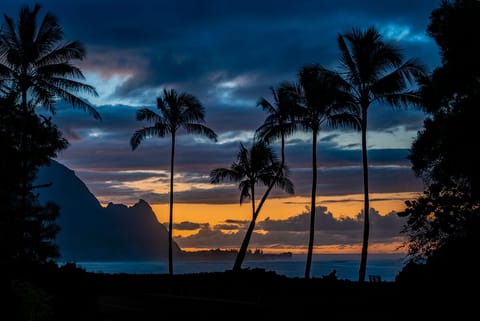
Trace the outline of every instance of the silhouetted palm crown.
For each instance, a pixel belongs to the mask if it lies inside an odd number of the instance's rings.
[[[52,14],[47,12],[37,27],[38,16],[41,6],[37,4],[31,9],[27,6],[23,6],[20,11],[17,25],[10,16],[4,15],[5,24],[0,37],[0,74],[1,80],[0,89],[3,93],[14,92],[21,101],[21,105],[24,109],[42,105],[53,113],[56,100],[60,98],[73,106],[87,111],[96,119],[100,119],[100,114],[89,104],[76,95],[83,92],[97,97],[97,91],[92,86],[79,82],[85,78],[80,69],[69,62],[73,60],[82,60],[86,54],[85,47],[79,42],[75,41],[59,44],[63,37],[63,32],[56,19]]]
[[[296,101],[292,95],[292,88],[296,85],[286,82],[281,84],[277,89],[270,88],[273,99],[273,103],[262,97],[257,104],[268,114],[263,124],[257,129],[256,134],[259,138],[269,144],[278,139],[282,139],[286,136],[292,135],[297,130],[296,115]]]
[[[391,44],[384,42],[376,29],[372,27],[364,31],[356,29],[349,33],[338,36],[338,43],[341,53],[341,73],[346,80],[357,105],[366,108],[374,101],[384,101],[392,105],[397,106],[419,102],[417,91],[414,87],[409,88],[417,79],[425,74],[425,67],[416,59],[410,59],[403,62],[403,56],[400,50]]]
[[[240,149],[237,156],[237,161],[232,164],[229,168],[217,168],[213,170],[210,175],[211,179],[211,183],[219,183],[226,179],[232,181],[239,182],[240,196],[240,205],[245,198],[251,198],[255,196],[251,192],[255,190],[255,185],[261,184],[266,185],[270,184],[275,180],[275,185],[291,194],[294,192],[293,183],[283,174],[277,175],[280,168],[280,163],[272,149],[263,142],[257,140],[253,145],[250,150],[240,143]]]
[[[156,113],[148,108],[140,109],[136,114],[136,119],[140,121],[146,120],[154,124],[151,126],[145,127],[135,132],[131,139],[131,143],[132,149],[136,149],[144,138],[155,136],[163,137],[167,134],[175,134],[181,128],[185,129],[188,134],[200,134],[216,142],[217,136],[211,129],[203,125],[205,112],[204,108],[195,96],[185,93],[178,94],[174,89],[164,89],[162,97],[157,98],[157,108],[160,113]]]
[[[310,64],[302,67],[299,72],[300,86],[293,89],[299,97],[300,107],[298,114],[300,126],[305,130],[318,132],[322,125],[333,128],[344,126],[349,126],[358,127],[358,121],[354,116],[356,109],[351,97],[346,90],[348,86],[340,76],[340,75],[317,64]]]

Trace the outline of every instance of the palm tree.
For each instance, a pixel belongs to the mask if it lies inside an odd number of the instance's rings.
[[[250,198],[252,210],[252,218],[238,253],[233,267],[233,271],[239,271],[247,252],[248,246],[261,208],[260,204],[256,209],[255,198],[255,187],[260,183],[268,187],[272,183],[291,194],[295,193],[292,182],[288,179],[286,169],[282,168],[276,156],[270,147],[266,145],[263,141],[256,141],[249,151],[243,144],[240,144],[240,150],[237,156],[237,161],[232,164],[229,168],[216,168],[210,172],[211,183],[217,184],[226,179],[232,181],[239,182],[240,196],[240,205],[245,198]],[[261,201],[262,205],[266,198],[265,194]]]
[[[341,53],[341,73],[349,86],[349,90],[357,107],[357,115],[360,121],[362,140],[363,181],[364,193],[364,226],[360,268],[359,269],[359,281],[363,282],[365,278],[368,251],[369,229],[369,211],[368,168],[366,135],[367,131],[367,113],[370,106],[374,103],[385,103],[395,106],[400,106],[418,102],[418,96],[412,86],[417,79],[425,74],[425,68],[415,59],[410,59],[404,62],[403,57],[400,50],[391,44],[384,42],[379,33],[373,26],[363,31],[355,28],[349,33],[338,35],[338,43]]]
[[[198,99],[193,95],[186,93],[178,93],[173,89],[168,90],[164,88],[162,97],[157,98],[157,105],[158,113],[146,108],[138,110],[135,117],[139,121],[148,121],[154,124],[150,126],[141,128],[132,135],[130,142],[133,151],[136,149],[144,139],[154,136],[163,137],[169,133],[171,136],[170,178],[170,197],[169,220],[169,274],[173,276],[173,254],[172,250],[173,246],[172,232],[173,228],[173,189],[174,167],[175,145],[176,137],[178,130],[183,129],[189,134],[197,134],[202,135],[212,140],[217,141],[217,134],[211,129],[205,126],[204,116],[205,114],[204,108]]]
[[[316,195],[317,177],[317,137],[322,126],[324,125],[335,128],[341,126],[358,126],[358,122],[352,111],[353,106],[350,102],[350,96],[346,93],[342,87],[344,83],[339,75],[317,64],[303,66],[299,73],[300,87],[297,87],[296,94],[303,110],[300,114],[300,125],[303,129],[312,133],[312,180],[310,214],[310,226],[305,278],[310,278],[310,274],[313,251],[315,226]]]
[[[55,110],[54,104],[58,98],[62,99],[73,106],[80,108],[88,112],[96,119],[100,119],[99,113],[87,102],[78,97],[78,93],[85,93],[97,96],[95,88],[80,81],[85,79],[80,69],[70,63],[75,60],[83,60],[87,54],[84,47],[79,41],[73,41],[60,44],[64,33],[57,20],[51,13],[47,12],[38,25],[40,4],[35,4],[31,10],[28,6],[23,6],[20,11],[17,24],[11,17],[4,15],[5,24],[3,29],[0,33],[0,92],[4,94],[8,92],[13,93],[19,98],[21,107],[25,111],[38,105],[42,105],[54,114]]]

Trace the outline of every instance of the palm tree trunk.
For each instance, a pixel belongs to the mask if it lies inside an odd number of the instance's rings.
[[[317,139],[317,131],[313,129],[312,150],[312,178],[311,201],[310,228],[308,248],[307,259],[306,263],[305,276],[306,280],[310,278],[311,265],[312,261],[313,249],[314,240],[315,224],[316,193],[317,177],[316,151]]]
[[[367,127],[367,112],[366,108],[362,108],[362,122],[361,126],[362,134],[362,150],[363,172],[364,198],[364,221],[363,240],[360,265],[359,272],[359,282],[364,282],[365,278],[367,262],[369,235],[370,224],[369,221],[369,201],[368,178],[368,170],[367,147],[366,137]]]
[[[254,183],[252,183],[251,188],[251,197],[252,215],[252,219],[250,223],[238,253],[234,263],[233,270],[234,271],[239,271],[241,270],[241,266],[243,262],[247,252],[248,247],[255,225],[256,219],[258,215],[257,211],[255,211]]]
[[[257,216],[258,218],[258,212],[255,212],[254,216],[251,221],[248,228],[245,236],[242,242],[242,244],[235,260],[233,268],[233,271],[240,271],[241,269],[242,264],[246,256],[247,251],[249,243],[255,227]]]
[[[169,216],[169,237],[168,242],[169,250],[168,248],[169,258],[169,274],[173,276],[173,233],[172,235],[173,229],[173,193],[174,171],[174,164],[175,142],[175,133],[172,133],[171,149],[170,174],[170,193]]]

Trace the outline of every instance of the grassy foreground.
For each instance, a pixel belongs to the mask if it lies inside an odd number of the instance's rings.
[[[361,283],[343,280],[289,278],[261,269],[244,270],[235,274],[231,271],[177,275],[162,275],[104,274],[90,273],[74,268],[31,273],[28,281],[13,280],[12,320],[126,320],[131,321],[179,319],[220,320],[366,320],[477,320],[478,310],[460,294],[439,286],[392,282]]]

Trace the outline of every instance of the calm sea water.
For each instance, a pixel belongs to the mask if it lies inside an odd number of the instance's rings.
[[[167,262],[159,262],[145,261],[137,262],[125,261],[123,262],[76,262],[77,265],[82,267],[91,272],[115,274],[119,273],[142,274],[164,274],[168,273],[168,266]],[[312,260],[311,277],[321,277],[335,270],[337,278],[341,279],[354,280],[358,279],[359,258],[345,255],[319,255]],[[246,261],[242,265],[243,268],[260,268],[290,277],[303,277],[305,269],[305,260],[303,256],[299,255],[293,255],[291,259]],[[404,265],[405,263],[404,257],[396,255],[383,256],[370,256],[368,261],[367,270],[367,280],[369,275],[379,275],[383,281],[393,281]],[[181,274],[207,272],[221,272],[232,269],[233,261],[174,261],[174,274]]]

